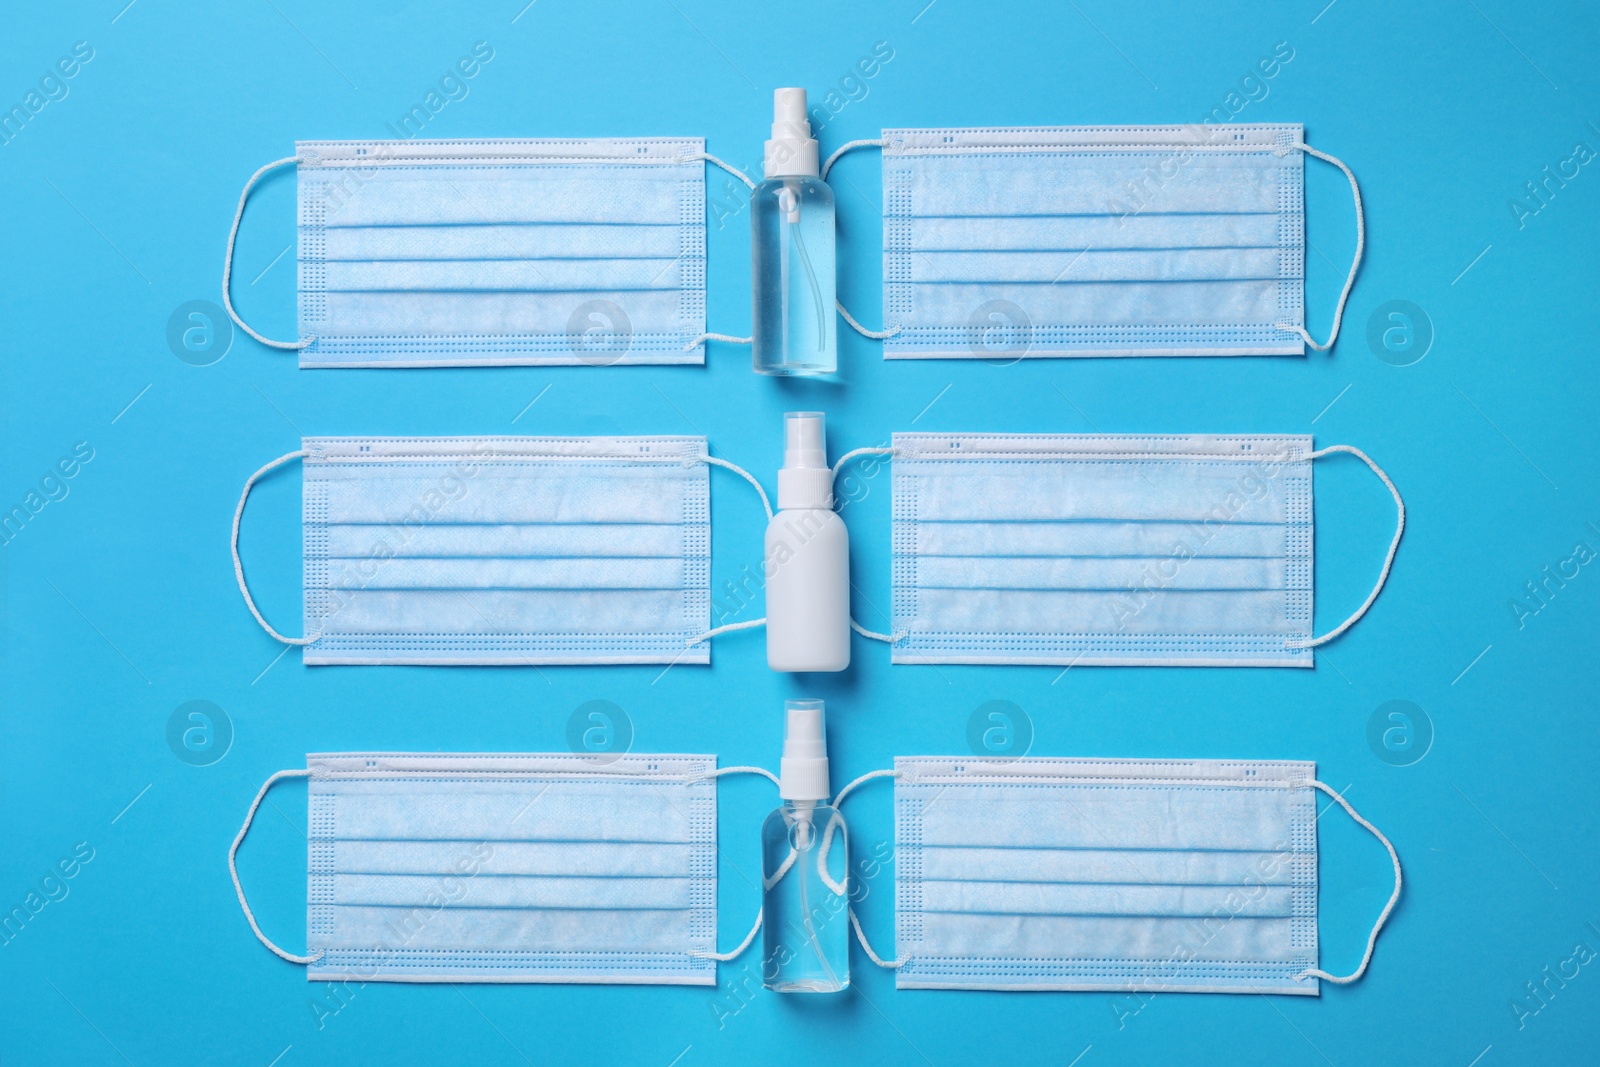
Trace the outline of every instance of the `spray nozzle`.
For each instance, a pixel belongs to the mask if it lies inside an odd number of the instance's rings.
[[[833,473],[827,462],[825,447],[825,417],[823,412],[787,412],[784,417],[784,463],[778,474],[778,508],[824,509],[833,507]]]
[[[789,469],[827,469],[825,447],[825,414],[821,412],[787,412],[785,416],[785,445],[784,468]]]
[[[824,716],[824,701],[815,699],[785,701],[786,728],[783,753],[780,765],[780,796],[785,800],[816,803],[827,800],[830,795],[829,766],[826,748]]]
[[[770,139],[766,142],[764,158],[764,174],[766,178],[784,177],[819,176],[818,147],[807,116],[807,95],[803,88],[789,87],[774,90],[774,114]]]
[[[774,93],[774,118],[771,135],[774,140],[785,138],[811,138],[811,130],[807,115],[807,96],[804,88],[779,88]]]

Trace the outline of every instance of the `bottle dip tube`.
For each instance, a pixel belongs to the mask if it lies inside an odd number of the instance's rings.
[[[771,139],[765,143],[764,179],[752,195],[753,363],[756,372],[769,375],[814,376],[833,374],[837,369],[835,242],[835,211],[833,193],[819,177],[818,144],[811,136],[804,88],[776,89]]]
[[[835,672],[845,670],[850,663],[849,549],[847,529],[833,508],[833,473],[827,462],[825,447],[825,416],[820,412],[785,413],[785,461],[778,475],[778,511],[769,524],[765,535],[766,627],[768,665],[781,672]]]

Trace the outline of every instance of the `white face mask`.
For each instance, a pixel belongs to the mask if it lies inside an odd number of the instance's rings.
[[[228,857],[242,908],[258,938],[281,958],[308,965],[312,980],[715,984],[716,961],[738,955],[716,953],[717,799],[713,778],[742,768],[716,769],[710,756],[345,753],[307,756],[307,770],[278,772],[262,787]],[[309,777],[306,956],[281,950],[259,930],[240,885],[234,858],[258,806],[273,782],[285,776]]]
[[[1070,759],[1023,758],[1012,761],[919,757],[895,761],[897,988],[1036,990],[1103,990],[1318,994],[1320,981],[1353,982],[1365,972],[1379,931],[1400,896],[1402,870],[1392,845],[1336,793],[1315,779],[1315,765],[1306,762]],[[1318,859],[1316,789],[1329,794],[1384,844],[1394,864],[1395,887],[1354,974],[1337,977],[1317,968]]]
[[[1332,346],[1362,254],[1364,227],[1356,178],[1343,163],[1305,145],[1299,124],[931,129],[886,129],[878,143],[883,149],[885,357],[1010,359],[1039,356],[1117,356],[1293,354]],[[1334,162],[1348,177],[1356,203],[1357,249],[1325,343],[1319,344],[1304,330],[1304,154]]]
[[[705,189],[702,139],[591,138],[554,140],[455,140],[298,142],[295,156],[264,167],[247,183],[229,240],[223,285],[226,307],[240,327],[263,344],[300,351],[301,367],[400,367],[510,365],[703,363],[705,332]],[[298,180],[299,341],[274,341],[249,328],[233,309],[229,285],[235,236],[250,189],[269,169],[296,163]]]
[[[692,437],[522,438],[307,438],[302,449],[269,463],[249,479],[234,518],[234,561],[241,592],[259,623],[280,642],[303,645],[306,664],[410,664],[709,663],[709,465],[734,466],[707,454],[705,438]],[[239,527],[251,485],[275,466],[298,457],[303,460],[305,638],[286,638],[266,624],[250,596],[238,551]]]
[[[1313,666],[1313,648],[1345,631],[1372,605],[1386,578],[1404,527],[1404,511],[1398,491],[1371,459],[1347,445],[1312,451],[1309,436],[1238,435],[896,434],[893,439],[893,662],[900,663],[1246,666]],[[1378,582],[1364,603],[1340,627],[1312,636],[1313,558],[1312,459],[1333,452],[1348,452],[1365,461],[1393,493],[1400,519]]]

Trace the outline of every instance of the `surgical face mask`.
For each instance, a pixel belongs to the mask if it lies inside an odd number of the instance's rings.
[[[1358,186],[1345,164],[1305,146],[1300,124],[885,130],[881,142],[883,152],[885,357],[1017,359],[1021,357],[1298,354],[1332,345],[1360,259],[1364,235]],[[1326,344],[1319,344],[1304,330],[1304,154],[1332,161],[1348,176],[1357,208],[1357,249]]]
[[[709,663],[709,464],[733,466],[707,455],[704,437],[569,438],[307,438],[301,450],[276,459],[250,477],[235,513],[233,543],[236,578],[251,612],[271,636],[303,647],[305,664],[398,664]],[[266,623],[250,595],[238,550],[239,529],[250,488],[263,474],[297,457],[303,461],[304,638],[284,637]]]
[[[1221,666],[1314,666],[1313,648],[1341,634],[1370,608],[1388,575],[1404,526],[1404,504],[1389,478],[1363,452],[1340,444],[1314,453],[1306,436],[1173,436],[1006,434],[896,434],[893,438],[893,662],[898,663]],[[1312,637],[1313,552],[1312,459],[1344,451],[1365,461],[1393,493],[1400,518],[1380,576],[1366,601],[1340,627]]]
[[[346,753],[307,756],[307,770],[278,772],[262,787],[228,855],[241,906],[258,938],[278,956],[307,966],[312,980],[715,984],[716,960],[736,956],[715,952],[717,888],[717,775],[714,757]],[[256,923],[239,880],[235,857],[260,803],[275,780],[308,776],[307,954],[292,955],[269,940]]]
[[[1377,936],[1401,893],[1401,864],[1388,840],[1332,790],[1315,779],[1315,765],[1307,762],[1071,759],[1027,758],[1006,762],[953,758],[905,758],[895,762],[897,988],[1319,994],[1321,981],[1352,982],[1365,973]],[[1318,969],[1318,864],[1316,791],[1327,793],[1384,844],[1394,865],[1395,889],[1373,930],[1359,969],[1339,977]]]
[[[583,364],[700,363],[704,361],[705,265],[703,142],[698,139],[597,139],[544,140],[297,142],[295,156],[261,168],[246,187],[228,246],[223,289],[229,312],[246,332],[267,345],[299,350],[301,367],[386,367]],[[251,186],[274,166],[298,164],[299,341],[275,342],[250,329],[234,312],[229,287],[234,240]]]

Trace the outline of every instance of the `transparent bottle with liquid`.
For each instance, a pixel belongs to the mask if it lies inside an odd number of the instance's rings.
[[[763,974],[766,987],[782,993],[836,993],[849,987],[849,942],[847,833],[842,815],[828,804],[828,767],[821,700],[790,700],[785,703],[786,730],[779,791],[785,803],[766,818],[762,830],[763,876]]]
[[[835,210],[833,193],[819,177],[818,148],[806,116],[806,92],[800,88],[785,88],[776,90],[772,139],[765,142],[764,177],[752,195],[753,363],[755,371],[768,375],[819,376],[837,372]]]

